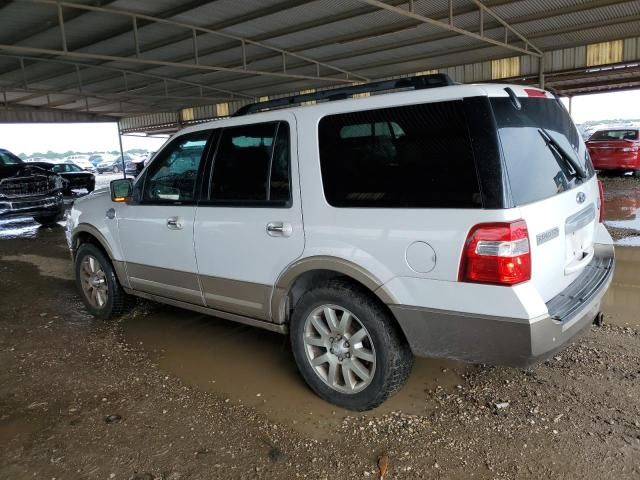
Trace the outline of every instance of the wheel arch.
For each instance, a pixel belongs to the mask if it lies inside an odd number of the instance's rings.
[[[129,287],[127,274],[124,262],[115,260],[113,252],[103,234],[96,228],[88,224],[79,224],[72,234],[71,251],[72,258],[75,264],[77,250],[83,243],[90,243],[102,250],[112,264],[121,285]]]
[[[333,278],[345,278],[366,290],[388,308],[388,305],[398,303],[394,297],[378,278],[358,265],[341,258],[325,256],[317,256],[303,259],[292,264],[281,274],[275,286],[271,302],[271,314],[273,322],[281,324],[289,321],[291,311],[304,293],[315,284]]]

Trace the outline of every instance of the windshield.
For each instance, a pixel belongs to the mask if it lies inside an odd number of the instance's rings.
[[[589,140],[610,140],[608,141],[617,140],[638,140],[638,130],[619,130],[604,130],[598,131],[593,134]]]
[[[554,196],[572,188],[584,181],[581,175],[576,175],[576,169],[587,178],[591,178],[595,173],[583,141],[579,133],[565,108],[556,99],[536,98],[519,98],[521,108],[517,109],[509,98],[491,98],[497,125],[502,151],[505,161],[513,198],[516,205],[523,205]]]
[[[5,166],[12,165],[21,164],[23,163],[21,159],[10,152],[5,150],[0,150],[0,166]]]

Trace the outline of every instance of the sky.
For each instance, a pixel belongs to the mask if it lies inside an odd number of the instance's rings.
[[[572,117],[576,123],[582,123],[591,120],[632,119],[640,119],[640,89],[628,91],[580,96],[574,97],[572,101]]]
[[[37,124],[0,124],[0,147],[9,150],[16,154],[24,153],[30,155],[36,152],[44,152],[50,151],[62,153],[68,151],[88,152],[93,151],[110,151],[119,150],[117,123],[63,123]],[[155,151],[164,143],[166,139],[146,138],[123,136],[123,150],[138,148]]]
[[[36,152],[46,152],[50,150],[55,152],[78,151],[82,152],[119,150],[117,127],[116,123],[73,123],[69,124],[0,124],[0,148],[8,149],[16,154],[23,153],[30,155]],[[640,119],[640,89],[631,91],[573,97],[572,113],[575,123],[581,123],[591,120],[622,119]],[[164,143],[164,139],[123,136],[123,150],[138,148],[155,151]]]

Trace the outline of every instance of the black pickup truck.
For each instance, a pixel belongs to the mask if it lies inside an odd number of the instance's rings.
[[[0,148],[0,219],[21,216],[31,216],[37,222],[43,225],[52,225],[63,218],[64,212],[63,193],[64,185],[61,177],[51,172],[24,162],[17,156],[6,150]]]

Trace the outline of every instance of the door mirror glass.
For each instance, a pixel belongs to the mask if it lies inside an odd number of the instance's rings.
[[[130,200],[132,196],[133,190],[133,183],[132,179],[127,178],[125,179],[119,179],[111,181],[110,185],[111,197],[112,201],[117,202],[126,202]]]

